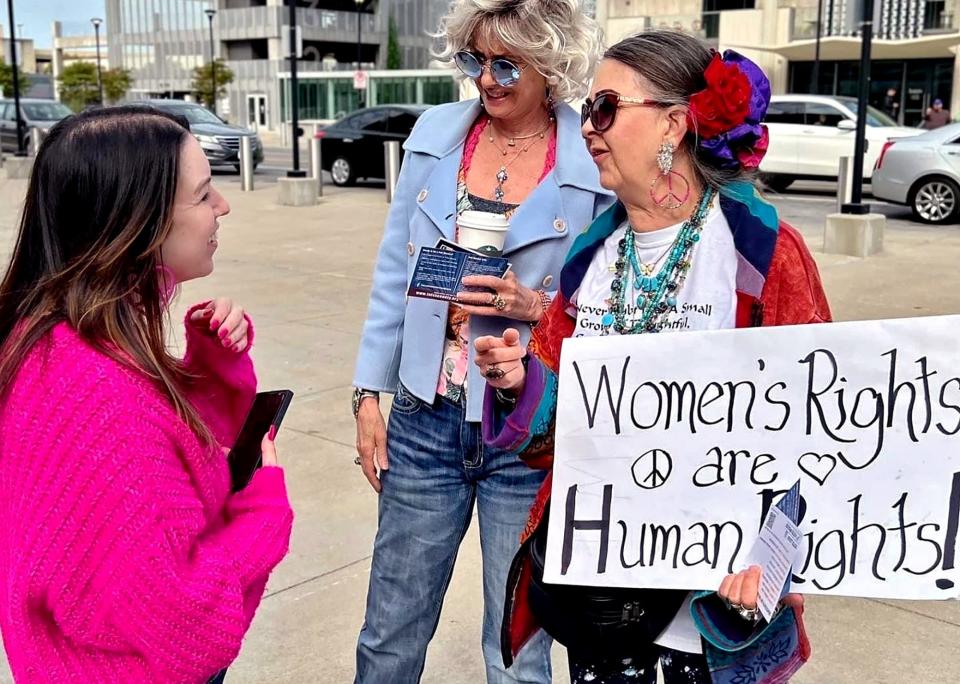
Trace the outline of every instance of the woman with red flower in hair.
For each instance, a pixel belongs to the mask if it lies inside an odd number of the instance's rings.
[[[476,362],[488,380],[483,429],[487,444],[515,451],[532,468],[551,469],[560,350],[563,339],[570,337],[658,333],[827,322],[831,315],[815,264],[797,231],[778,219],[776,209],[762,199],[752,182],[768,141],[763,122],[770,96],[769,81],[757,65],[733,51],[719,55],[694,37],[672,31],[652,31],[628,38],[607,50],[582,113],[582,132],[605,188],[616,193],[618,201],[577,238],[562,269],[558,294],[524,350],[515,330],[476,340]],[[769,624],[757,612],[760,571],[755,567],[727,577],[717,592],[560,586],[542,581],[551,480],[548,476],[537,498],[509,576],[501,644],[506,665],[540,627],[568,648],[572,682],[656,684],[658,664],[668,684],[770,684],[787,681],[809,656],[800,596],[788,595]]]

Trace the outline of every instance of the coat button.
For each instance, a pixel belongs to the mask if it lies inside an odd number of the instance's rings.
[[[413,243],[409,242],[407,246],[407,249],[408,253],[411,257],[414,255],[415,251],[415,247]]]
[[[552,284],[555,278],[551,275],[547,275],[543,280],[541,285],[545,288],[549,288]]]
[[[566,222],[561,218],[556,218],[553,224],[554,229],[559,233],[565,232],[566,228]]]
[[[421,203],[425,201],[428,195],[428,190],[426,189],[422,189],[419,193],[417,199],[418,203]]]

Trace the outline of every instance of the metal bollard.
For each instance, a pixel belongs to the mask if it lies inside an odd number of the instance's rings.
[[[391,203],[393,199],[399,175],[400,165],[400,143],[397,141],[384,142],[384,164],[386,180],[386,195],[387,203]]]
[[[240,156],[241,178],[242,190],[246,192],[254,190],[254,173],[252,147],[252,136],[241,136],[240,141]]]
[[[35,157],[38,153],[44,137],[43,131],[37,127],[30,128],[30,139],[32,151],[32,155]]]
[[[314,137],[310,139],[310,166],[312,177],[316,180],[318,197],[323,197],[323,173],[322,162],[321,139]]]
[[[837,212],[841,212],[843,206],[851,201],[853,180],[852,176],[853,156],[841,156],[839,160],[837,194]]]

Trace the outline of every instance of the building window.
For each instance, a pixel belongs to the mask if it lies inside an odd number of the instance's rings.
[[[416,102],[416,84],[412,79],[406,78],[385,78],[376,80],[377,96],[377,102],[380,104],[403,104]]]
[[[456,87],[454,81],[451,77],[444,77],[440,78],[423,78],[423,104],[439,104],[454,101],[456,100]]]
[[[894,98],[899,105],[895,115],[907,127],[918,125],[933,99],[951,100],[953,85],[953,59],[916,59],[912,60],[877,60],[873,62],[869,103],[879,109],[889,111],[886,104],[891,89],[895,91]],[[822,61],[820,67],[820,84],[819,95],[856,97],[858,93],[859,64],[855,61]],[[790,67],[790,93],[810,93],[812,62],[791,62]],[[768,111],[767,121],[771,121],[771,115]]]
[[[924,22],[923,26],[924,30],[936,30],[949,28],[948,22],[945,13],[945,0],[929,0],[925,3],[924,18]]]

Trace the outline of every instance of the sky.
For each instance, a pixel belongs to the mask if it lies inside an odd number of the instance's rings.
[[[37,48],[48,48],[52,46],[52,35],[51,24],[55,19],[64,23],[65,33],[76,32],[69,29],[77,29],[84,23],[91,33],[94,32],[88,21],[94,17],[104,18],[104,0],[13,0],[15,22],[22,25],[23,38],[34,40]],[[0,4],[0,24],[4,25],[4,35],[9,36],[6,2]]]

